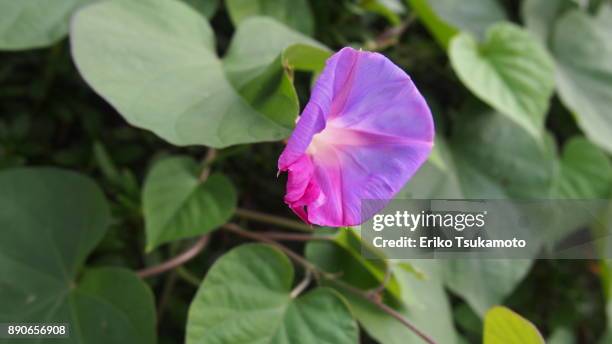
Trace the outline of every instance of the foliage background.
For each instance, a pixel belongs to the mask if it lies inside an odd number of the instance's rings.
[[[289,337],[276,337],[270,342],[313,343],[421,343],[421,339],[388,315],[333,280],[367,291],[376,288],[378,297],[440,343],[511,343],[511,333],[524,335],[533,329],[502,310],[486,312],[495,305],[504,304],[533,323],[550,343],[608,343],[610,320],[608,266],[606,260],[417,261],[380,264],[360,258],[358,237],[347,231],[319,230],[326,240],[282,241],[287,247],[336,277],[310,281],[310,293],[295,300],[287,295],[305,274],[303,264],[293,265],[284,254],[267,246],[245,245],[249,239],[219,227],[229,222],[263,235],[306,227],[260,214],[294,218],[282,203],[285,179],[276,177],[276,161],[296,115],[307,101],[312,80],[329,54],[344,46],[380,51],[408,72],[426,98],[435,115],[438,137],[432,158],[398,196],[409,198],[555,198],[608,199],[610,195],[612,138],[612,5],[605,1],[539,0],[477,0],[243,1],[185,0],[191,8],[172,0],[36,1],[0,0],[0,276],[0,322],[70,321],[75,331],[71,342],[200,343],[252,341],[256,338],[272,338],[279,329],[269,323],[282,323]],[[206,233],[211,233],[206,248],[183,266],[142,279],[134,273],[167,260],[194,245]],[[522,324],[500,330],[486,319],[500,317],[503,324]],[[601,226],[609,226],[611,214],[602,214]]]

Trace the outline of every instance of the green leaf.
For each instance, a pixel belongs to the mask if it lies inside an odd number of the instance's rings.
[[[478,315],[483,316],[488,309],[492,306],[501,303],[516,287],[525,277],[532,265],[533,261],[529,259],[458,259],[443,261],[444,280],[447,287],[466,301]]]
[[[237,204],[237,197],[234,187],[226,177],[218,174],[214,174],[208,177],[204,183],[199,180],[200,166],[189,157],[172,157],[160,161],[155,164],[146,178],[143,190],[143,204],[147,238],[147,251],[151,251],[159,245],[168,242],[204,234],[213,230],[226,222],[233,214]]]
[[[442,47],[447,48],[452,37],[460,31],[475,34],[478,38],[483,37],[486,31],[489,27],[497,22],[506,20],[506,16],[502,8],[497,1],[493,0],[406,0],[422,21],[427,28]]]
[[[439,44],[445,49],[447,49],[453,36],[454,36],[459,32],[457,28],[449,24],[434,11],[427,0],[407,0],[408,3]]]
[[[543,147],[521,127],[502,115],[468,108],[461,115],[450,142],[461,188],[465,198],[512,198],[519,199],[540,198],[551,193],[552,181],[555,175],[556,157],[551,141]],[[483,315],[488,308],[503,301],[525,277],[532,264],[532,260],[502,260],[464,259],[444,261],[444,279],[447,286],[456,293],[464,298],[478,314]]]
[[[307,0],[226,0],[226,5],[231,19],[234,24],[238,25],[247,18],[253,16],[269,16],[299,31],[308,35],[313,35],[314,31],[314,22],[312,13]]]
[[[287,116],[287,114],[297,114],[299,110],[298,98],[292,83],[292,76],[287,70],[321,71],[330,54],[328,50],[314,41],[308,39],[296,32],[290,31],[279,23],[269,19],[258,17],[254,17],[245,21],[238,27],[224,60],[224,69],[228,78],[246,101],[256,110],[277,122],[288,128],[292,128],[295,123],[295,116]],[[261,37],[266,37],[265,41],[260,41]]]
[[[544,135],[542,143],[506,116],[477,107],[466,107],[457,123],[449,144],[453,149],[453,156],[462,189],[466,198],[514,198],[519,199],[540,198],[550,195],[556,170],[556,152],[553,138],[549,134]]]
[[[450,141],[447,144],[439,134],[434,147],[435,154],[413,178],[400,193],[400,197],[420,199],[443,198],[459,199],[464,198],[473,199],[494,198],[540,198],[551,193],[556,169],[556,154],[552,139],[547,136],[543,146],[526,131],[508,118],[481,105],[469,105],[460,112]]]
[[[551,194],[556,170],[556,154],[551,140],[547,140],[548,144],[543,146],[533,137],[507,117],[479,106],[468,106],[459,113],[453,134],[448,144],[438,135],[435,147],[437,151],[435,160],[430,159],[401,192],[399,197],[419,199],[443,198],[454,199],[493,199],[516,198],[521,199],[538,198]],[[465,299],[476,312],[482,315],[493,305],[501,303],[525,277],[532,264],[531,260],[463,260],[442,261],[444,281],[449,288]]]
[[[127,341],[131,343],[155,343],[155,315],[152,293],[144,283],[130,271],[116,268],[102,268],[85,271],[81,279],[77,278],[85,260],[104,235],[110,222],[109,209],[102,193],[90,179],[74,173],[55,169],[40,168],[7,170],[0,173],[0,275],[0,322],[42,323],[70,323],[70,338],[62,341],[66,343],[98,344]],[[0,340],[0,343],[8,343],[8,340]],[[24,340],[24,343],[39,342]]]
[[[106,267],[87,270],[82,278],[77,292],[84,297],[96,298],[104,300],[104,302],[112,307],[109,312],[103,319],[111,316],[123,320],[127,323],[121,325],[129,328],[125,332],[141,338],[141,343],[156,343],[155,327],[156,319],[156,311],[154,305],[154,296],[148,285],[128,269]],[[83,328],[83,331],[93,331],[87,335],[93,334],[97,326],[103,330],[100,335],[104,335],[104,331],[116,332],[117,340],[122,341],[125,335],[117,330],[121,327],[113,328],[108,321],[110,330],[98,325],[92,328]],[[92,312],[96,312],[98,308],[85,308],[83,316],[90,316]]]
[[[234,249],[219,259],[209,271],[190,306],[187,328],[187,344],[228,343],[285,343],[289,344],[314,343],[358,343],[358,329],[346,304],[336,292],[327,288],[316,288],[299,297],[290,296],[294,274],[293,267],[286,255],[276,249],[266,245],[249,244]]]
[[[549,107],[549,100],[552,95],[554,86],[554,72],[553,63],[545,49],[526,31],[515,25],[508,23],[499,23],[489,29],[484,43],[479,44],[475,38],[469,34],[463,33],[453,39],[449,50],[449,54],[453,68],[462,82],[471,92],[500,112],[504,114],[523,127],[535,137],[540,137],[545,117]]]
[[[557,21],[551,41],[551,48],[557,63],[557,87],[562,101],[575,115],[579,126],[590,140],[608,152],[612,153],[612,117],[609,112],[612,107],[612,42],[609,38],[609,33],[612,28],[612,23],[593,19],[583,12],[576,10],[571,10]]]
[[[612,180],[612,165],[604,152],[584,138],[577,137],[572,139],[565,145],[560,168],[560,175],[556,182],[554,192],[555,198],[594,199],[606,199],[610,194],[610,188]]]
[[[485,318],[484,337],[484,344],[545,344],[544,340],[534,325],[516,313],[504,307],[499,306],[491,309],[487,314]]]
[[[212,18],[216,12],[219,6],[219,0],[181,0],[190,5],[208,19]]]
[[[60,40],[67,34],[69,19],[73,12],[79,7],[91,1],[92,0],[64,0],[60,2],[53,0],[22,0],[18,1],[8,0],[0,0],[0,50],[20,50],[45,47],[53,44]]]
[[[307,45],[313,49],[326,50],[322,45],[285,27],[271,19],[254,17],[246,20],[239,27],[229,50],[227,61],[223,63],[216,55],[214,35],[207,21],[190,7],[175,0],[115,0],[96,3],[78,12],[74,18],[71,35],[72,54],[79,71],[92,88],[109,102],[133,125],[150,130],[175,145],[188,145],[197,144],[220,147],[243,143],[277,140],[287,137],[299,110],[293,86],[287,83],[289,75],[278,58],[285,49],[296,43]],[[260,77],[267,83],[259,85],[265,94],[255,96],[247,88],[256,87],[248,83]]]

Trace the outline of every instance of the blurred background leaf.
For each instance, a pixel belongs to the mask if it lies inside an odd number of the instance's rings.
[[[74,11],[79,7],[91,2],[93,0],[66,0],[59,3],[52,0],[36,0],[20,1],[2,0],[0,3],[0,13],[2,13],[2,19],[0,27],[0,50],[20,50],[45,47],[53,44],[65,37],[68,32],[69,20]]]
[[[245,19],[252,16],[269,16],[285,24],[290,27],[307,35],[312,35],[314,32],[314,22],[309,4],[306,0],[227,0],[226,3],[229,15],[233,23],[237,26]]]

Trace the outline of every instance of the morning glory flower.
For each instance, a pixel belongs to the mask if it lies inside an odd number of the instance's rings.
[[[296,127],[278,161],[279,171],[288,171],[287,191],[283,201],[304,221],[313,224],[336,227],[357,225],[369,219],[378,209],[370,209],[371,214],[361,214],[361,202],[366,199],[389,200],[400,190],[426,160],[431,151],[434,138],[434,127],[431,112],[426,102],[407,74],[381,54],[344,48],[329,58],[313,89],[311,98],[298,120]]]

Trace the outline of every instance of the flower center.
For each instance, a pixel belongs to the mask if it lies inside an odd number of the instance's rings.
[[[337,152],[335,151],[334,146],[359,146],[367,143],[366,138],[358,131],[343,127],[339,127],[332,119],[326,126],[324,130],[317,134],[315,134],[306,152],[320,162],[326,161],[333,162],[337,162]]]

